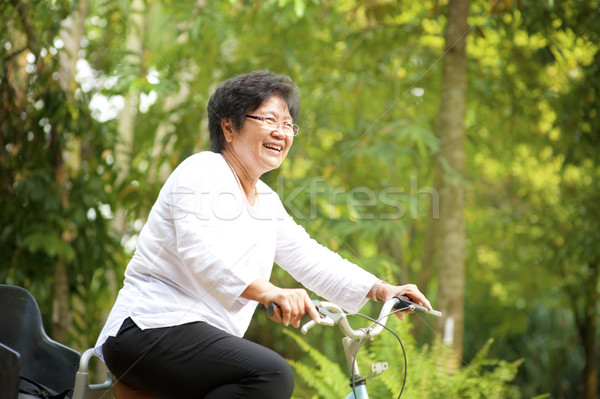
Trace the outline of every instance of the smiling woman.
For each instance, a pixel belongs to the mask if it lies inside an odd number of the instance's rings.
[[[293,390],[293,374],[285,360],[275,352],[242,338],[258,303],[267,305],[273,302],[280,306],[279,321],[298,327],[306,312],[318,323],[320,316],[306,290],[281,288],[269,282],[274,261],[308,289],[355,313],[370,299],[386,300],[395,295],[408,295],[413,301],[431,307],[415,285],[391,286],[314,241],[287,213],[276,193],[259,179],[263,174],[279,167],[285,159],[300,128],[294,124],[300,111],[298,90],[289,77],[263,70],[237,76],[222,83],[211,97],[207,107],[212,150],[193,155],[180,164],[165,183],[140,235],[135,253],[125,272],[125,281],[97,343],[96,350],[120,382],[143,392],[163,398],[201,397],[206,398],[289,398]]]

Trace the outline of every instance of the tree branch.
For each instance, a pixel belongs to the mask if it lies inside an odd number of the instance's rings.
[[[38,69],[42,67],[42,61],[40,56],[40,52],[41,48],[38,42],[33,28],[27,16],[27,6],[18,0],[9,0],[17,12],[20,21],[22,25],[27,38],[27,47],[35,56]]]

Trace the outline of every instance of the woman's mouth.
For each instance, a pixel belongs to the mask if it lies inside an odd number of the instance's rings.
[[[270,143],[266,143],[262,145],[269,150],[274,152],[279,153],[283,150],[283,146],[275,144]]]

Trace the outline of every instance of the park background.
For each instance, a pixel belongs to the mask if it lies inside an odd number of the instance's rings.
[[[119,289],[138,234],[163,182],[176,165],[193,153],[210,148],[205,116],[207,99],[220,81],[239,73],[265,68],[291,76],[302,92],[301,130],[283,166],[263,178],[278,193],[294,218],[317,240],[387,281],[418,283],[437,309],[446,313],[441,322],[417,314],[393,326],[405,343],[409,365],[405,397],[436,398],[597,398],[600,240],[600,11],[597,1],[587,0],[339,0],[191,1],[168,0],[3,0],[0,6],[0,185],[0,283],[24,286],[37,298],[50,336],[81,351],[92,346]],[[303,337],[295,330],[271,323],[259,310],[247,336],[277,350],[293,362],[297,379],[296,398],[339,397],[347,388],[338,330],[320,328]],[[374,386],[373,397],[396,397],[403,373],[400,349],[392,335],[367,348],[371,361],[388,360],[391,367]],[[295,286],[293,280],[276,266],[272,281],[283,286]],[[362,312],[373,315],[378,307],[369,303]]]

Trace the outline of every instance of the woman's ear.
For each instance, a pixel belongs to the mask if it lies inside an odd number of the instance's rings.
[[[233,136],[235,133],[235,129],[234,129],[232,120],[229,118],[225,119],[221,119],[221,126],[225,139],[226,142],[230,142],[233,140]]]

